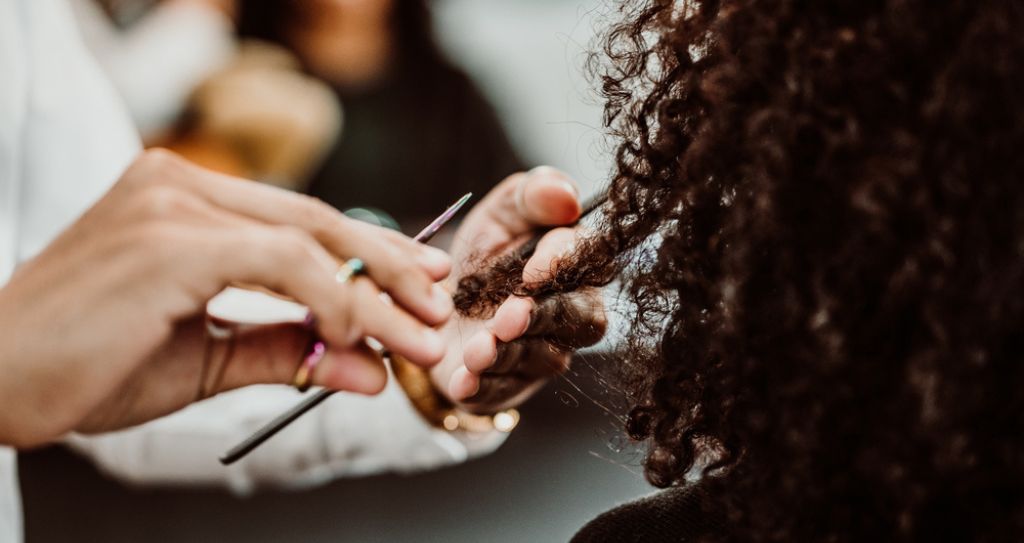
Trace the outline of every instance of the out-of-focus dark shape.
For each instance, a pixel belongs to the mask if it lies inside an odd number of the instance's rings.
[[[388,210],[410,229],[448,204],[452,195],[470,191],[483,193],[503,177],[523,167],[492,108],[468,77],[443,56],[432,34],[430,12],[425,0],[251,0],[239,2],[239,35],[280,44],[296,53],[306,71],[328,83],[341,101],[345,117],[343,136],[337,141],[307,191],[338,207],[371,206]]]

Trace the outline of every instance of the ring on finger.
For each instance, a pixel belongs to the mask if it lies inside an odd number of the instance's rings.
[[[358,275],[362,275],[366,270],[365,262],[358,258],[349,259],[341,265],[336,273],[335,278],[337,282],[342,283],[348,282]]]
[[[315,341],[301,362],[292,380],[292,385],[301,392],[307,391],[310,387],[312,383],[314,373],[317,366],[322,360],[326,353],[326,344],[322,341]]]
[[[313,379],[313,375],[317,366],[324,357],[326,352],[326,344],[322,341],[318,340],[313,343],[308,351],[304,356],[292,380],[292,385],[301,392],[307,391],[311,386]],[[366,268],[365,264],[360,258],[351,258],[341,265],[335,275],[336,282],[347,283],[355,277],[364,273]]]

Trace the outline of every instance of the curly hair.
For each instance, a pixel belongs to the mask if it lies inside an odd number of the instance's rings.
[[[523,263],[510,262],[464,282],[458,306],[463,313],[512,291],[541,295],[606,283],[621,274],[638,311],[617,372],[635,391],[626,429],[633,438],[650,443],[644,473],[660,488],[700,478],[728,515],[728,539],[748,541],[849,541],[882,534],[897,540],[1011,541],[1024,535],[1024,280],[1024,6],[1011,0],[834,0],[811,2],[792,0],[632,0],[622,7],[624,22],[613,26],[596,67],[602,71],[607,123],[620,142],[605,215],[598,228],[547,284],[529,290],[509,280]]]

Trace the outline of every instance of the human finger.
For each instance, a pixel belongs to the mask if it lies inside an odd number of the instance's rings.
[[[275,383],[291,384],[302,360],[306,356],[312,336],[308,328],[294,324],[253,327],[236,332],[234,349],[230,359],[225,361],[226,367],[222,387],[218,392],[250,385]],[[311,380],[314,385],[366,394],[380,393],[386,383],[387,375],[381,356],[362,341],[349,348],[328,348],[313,370]]]
[[[572,350],[593,345],[600,341],[607,329],[607,318],[600,289],[589,288],[576,291],[548,296],[537,302],[531,313],[529,326],[522,337],[543,339],[557,345],[566,350]]]
[[[562,258],[573,250],[577,233],[575,229],[563,227],[554,229],[544,235],[539,242],[533,254],[523,267],[523,282],[528,285],[541,282],[549,278]]]
[[[539,226],[556,226],[574,223],[579,217],[581,208],[575,183],[566,175],[552,168],[541,167],[528,172],[515,174],[505,179],[482,199],[466,219],[466,223],[493,224],[502,235],[490,235],[499,243],[530,232]]]
[[[545,384],[546,380],[504,375],[496,376],[486,374],[481,376],[473,394],[460,400],[464,408],[471,411],[492,412],[503,410],[520,404],[537,391]]]
[[[391,231],[349,219],[333,208],[315,199],[273,187],[212,172],[191,164],[168,152],[149,152],[130,177],[143,179],[156,178],[157,182],[139,183],[142,188],[152,190],[153,185],[169,185],[183,187],[189,192],[202,197],[216,207],[268,224],[291,226],[305,231],[331,253],[344,259],[358,257],[367,264],[367,272],[395,301],[423,320],[437,325],[447,319],[452,310],[450,296],[444,295],[433,285],[450,271],[450,259],[442,251],[422,245]]]
[[[442,359],[446,350],[446,345],[440,334],[432,328],[424,325],[399,307],[384,300],[373,282],[366,279],[357,279],[350,284],[354,291],[353,300],[354,321],[357,327],[355,332],[364,337],[372,337],[382,344],[384,348],[422,366],[433,366]]]
[[[223,231],[204,229],[190,247],[198,261],[192,261],[186,271],[190,277],[207,278],[208,284],[200,290],[206,293],[217,292],[226,284],[241,282],[259,285],[288,296],[309,307],[316,318],[317,330],[333,349],[350,348],[367,335],[399,332],[424,338],[437,333],[394,306],[383,303],[375,286],[367,279],[341,284],[334,277],[336,269],[333,258],[317,243],[302,231],[285,227],[269,227],[263,226]],[[393,340],[394,347],[411,359],[430,360],[437,356],[436,343],[414,344],[408,339],[409,346]],[[205,273],[196,273],[195,266],[206,266]],[[383,327],[382,322],[389,322],[394,328]]]
[[[370,395],[377,394],[383,390],[387,381],[387,372],[380,354],[361,341],[356,347],[342,350],[334,350],[328,347],[324,360],[319,364],[313,376],[313,383],[334,390],[345,390]]]
[[[506,342],[511,342],[523,335],[530,326],[530,321],[534,308],[534,303],[532,299],[512,296],[502,303],[496,311],[494,316],[485,324],[485,328],[472,336],[466,342],[463,348],[463,362],[467,369],[473,373],[480,373],[492,367],[497,360],[498,346]]]
[[[527,380],[544,378],[559,374],[567,369],[571,352],[551,342],[539,339],[524,338],[508,343],[498,344],[494,364],[483,373],[483,375],[514,375]]]
[[[503,342],[510,342],[526,333],[531,324],[531,319],[535,309],[535,303],[532,298],[511,296],[499,306],[494,315],[484,326],[499,340]]]
[[[516,187],[515,200],[517,214],[536,226],[553,226],[569,224],[577,220],[581,212],[581,205],[579,201],[579,190],[574,181],[566,174],[552,167],[540,166],[528,172],[526,179],[519,182]]]
[[[448,385],[448,395],[454,401],[461,401],[470,397],[476,394],[480,385],[480,377],[474,374],[467,369],[463,367],[455,370],[451,376]]]
[[[497,360],[498,352],[498,341],[491,331],[484,329],[475,333],[467,340],[463,346],[463,363],[467,370],[478,375],[494,365]]]

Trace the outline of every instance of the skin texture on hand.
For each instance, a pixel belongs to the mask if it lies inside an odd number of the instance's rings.
[[[592,289],[551,297],[540,303],[528,298],[511,297],[500,305],[492,317],[485,320],[456,316],[441,329],[450,346],[443,361],[430,371],[435,386],[453,401],[474,412],[489,413],[517,405],[542,386],[547,379],[566,371],[573,350],[596,343],[603,336],[606,322],[599,292]],[[452,290],[459,278],[473,271],[472,267],[489,258],[507,253],[530,238],[537,228],[574,224],[581,212],[576,185],[566,176],[553,168],[541,167],[526,173],[515,174],[498,185],[469,214],[456,233],[451,252],[455,269],[449,280]],[[528,283],[543,280],[552,270],[561,256],[571,251],[577,232],[575,228],[559,227],[546,233],[524,269],[523,281]]]
[[[204,344],[203,316],[207,301],[229,284],[251,284],[285,295],[311,308],[317,334],[328,343],[328,351],[312,378],[316,385],[370,394],[382,390],[387,374],[378,355],[365,347],[364,338],[373,336],[388,349],[427,367],[439,361],[445,352],[444,340],[432,327],[444,323],[453,311],[450,296],[436,284],[451,270],[448,256],[395,233],[348,219],[332,208],[311,198],[203,170],[163,150],[142,154],[107,195],[35,258],[24,264],[0,290],[0,393],[5,402],[0,414],[0,443],[27,447],[47,442],[70,430],[107,431],[137,424],[182,408],[195,398]],[[238,349],[220,390],[260,383],[288,383],[309,339],[309,332],[297,324],[250,329],[238,339]],[[355,256],[366,261],[369,276],[342,285],[333,279],[340,260]],[[395,303],[383,302],[380,293],[386,292]]]

